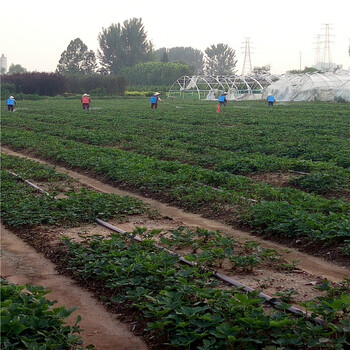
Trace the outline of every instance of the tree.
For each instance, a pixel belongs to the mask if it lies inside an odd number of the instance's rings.
[[[8,73],[9,75],[14,74],[22,74],[27,72],[27,69],[26,69],[19,64],[11,64],[9,68]]]
[[[237,62],[235,59],[235,50],[229,47],[228,45],[220,43],[216,45],[212,45],[205,50],[206,57],[205,62],[205,69],[207,74],[214,75],[230,75],[235,73],[235,69]]]
[[[302,70],[292,70],[286,72],[288,73],[293,74],[297,74],[312,73],[317,72],[320,70],[314,67],[306,67]]]
[[[98,38],[100,49],[98,52],[98,56],[102,67],[102,72],[108,74],[119,74],[124,67],[132,67],[139,63],[144,62],[151,61],[153,58],[152,50],[153,51],[152,43],[147,40],[147,33],[146,33],[141,19],[134,18],[129,20],[124,21],[123,26],[120,24],[113,24],[108,28],[99,33]]]
[[[147,40],[147,34],[145,31],[141,18],[134,18],[129,20],[124,21],[124,25],[122,29],[122,41],[125,57],[124,66],[131,67],[135,66],[136,64],[153,60],[153,46],[151,42]]]
[[[67,48],[61,55],[56,71],[62,74],[91,74],[95,72],[97,66],[95,54],[91,49],[89,52],[87,47],[80,38],[75,38],[77,39],[71,41]]]
[[[98,37],[99,45],[101,50],[98,50],[98,56],[102,68],[101,72],[105,74],[116,74],[120,71],[123,66],[123,60],[122,56],[123,54],[122,50],[121,37],[121,26],[118,22],[118,24],[113,24],[107,29],[103,28],[101,33],[99,33]]]
[[[186,75],[192,75],[194,72],[190,70],[189,66],[177,63],[147,62],[145,63],[140,63],[132,67],[128,67],[124,68],[122,72],[125,76],[130,86],[131,85],[171,85],[175,81],[181,76]]]
[[[169,49],[161,48],[155,51],[155,55],[157,59],[163,62],[161,58],[165,51],[167,53],[169,58],[169,62],[173,62],[177,63],[186,64],[191,67],[195,74],[203,74],[204,62],[203,58],[204,56],[203,52],[197,49],[190,47],[174,47]]]
[[[164,51],[162,55],[161,62],[164,63],[168,63],[169,61],[169,56],[167,51]]]
[[[270,65],[266,65],[264,66],[260,66],[262,67],[255,66],[253,69],[252,73],[255,75],[265,75],[270,74]]]
[[[203,60],[204,55],[202,51],[195,49],[191,47],[174,47],[169,49],[169,59],[173,62],[184,63],[188,65],[194,70],[195,74],[201,74],[203,73],[204,65],[204,58]]]

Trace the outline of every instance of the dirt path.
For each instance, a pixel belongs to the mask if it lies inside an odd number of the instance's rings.
[[[79,308],[70,317],[67,321],[74,323],[78,314],[83,318],[79,326],[84,330],[81,335],[84,341],[84,345],[93,344],[99,350],[108,350],[112,349],[125,350],[145,350],[148,348],[141,338],[135,336],[128,330],[126,326],[117,320],[116,316],[107,312],[96,300],[91,297],[90,293],[79,287],[70,279],[61,275],[56,272],[53,264],[11,232],[1,225],[1,276],[11,282],[17,284],[25,284],[27,283],[42,286],[53,291],[45,296],[49,299],[58,301],[57,306],[63,305],[69,308],[77,306]]]
[[[95,179],[82,174],[40,159],[21,154],[6,148],[2,147],[2,152],[7,154],[27,158],[41,163],[55,166],[57,171],[65,173],[81,182],[82,183],[102,192],[109,193],[113,193],[122,196],[129,196],[137,198],[153,207],[165,216],[168,216],[176,220],[181,220],[186,226],[198,226],[210,230],[218,230],[232,235],[235,239],[243,241],[248,239],[258,241],[264,247],[279,250],[286,249],[286,247],[260,238],[243,231],[238,230],[217,221],[204,218],[202,216],[186,212],[178,208],[170,206],[155,200],[126,191],[117,188],[103,183]],[[288,248],[288,253],[284,253],[284,258],[289,262],[299,260],[298,267],[311,274],[321,276],[335,282],[339,282],[344,278],[350,278],[350,271],[344,267],[337,265],[301,252],[292,248]]]

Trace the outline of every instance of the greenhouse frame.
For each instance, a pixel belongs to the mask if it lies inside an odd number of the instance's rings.
[[[180,95],[183,97],[188,93],[198,96],[198,99],[212,100],[216,100],[219,95],[223,92],[227,92],[227,100],[254,99],[261,99],[263,89],[271,84],[277,78],[271,75],[252,76],[244,75],[212,76],[214,75],[196,75],[194,76],[183,76],[176,80],[171,87],[168,94],[169,96]]]

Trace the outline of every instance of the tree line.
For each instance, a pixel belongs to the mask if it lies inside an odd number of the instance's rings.
[[[184,47],[162,48],[154,50],[153,43],[147,38],[147,34],[141,18],[133,18],[122,23],[113,24],[106,28],[102,28],[102,30],[98,35],[98,41],[99,47],[97,55],[84,44],[80,38],[76,38],[70,42],[67,48],[61,55],[56,72],[63,74],[91,74],[96,73],[104,75],[126,75],[133,76],[132,68],[136,67],[136,71],[144,70],[148,67],[153,69],[157,66],[160,74],[165,74],[162,69],[162,65],[153,65],[139,66],[145,63],[156,62],[186,65],[188,69],[186,73],[197,74],[208,74],[223,75],[234,74],[237,61],[235,50],[223,43],[209,46],[204,53],[200,50],[189,47]],[[174,65],[170,66],[176,70],[180,69]],[[169,64],[164,68],[169,72]]]
[[[26,93],[52,95],[67,92],[80,93],[94,91],[101,94],[115,94],[124,95],[127,85],[140,86],[169,86],[181,76],[199,74],[222,75],[236,74],[236,51],[226,44],[221,43],[207,47],[204,52],[190,47],[179,47],[154,49],[153,43],[147,38],[147,34],[141,18],[133,18],[120,23],[111,25],[107,28],[103,28],[97,37],[99,46],[97,53],[87,47],[80,38],[71,40],[66,50],[62,52],[55,73],[29,73],[19,65],[12,65],[5,82],[15,84],[17,92],[31,91]],[[51,79],[51,88],[43,81],[47,78]]]
[[[114,94],[122,96],[125,92],[127,87],[127,79],[123,76],[106,76],[98,74],[85,75],[79,74],[65,76],[59,73],[31,72],[8,74],[2,76],[1,95],[5,96],[13,94],[20,95],[26,95],[26,98],[35,99],[36,96],[51,96],[62,95],[68,92],[81,94],[87,92],[93,93],[97,95],[112,95]]]
[[[24,73],[18,73],[3,75],[1,78],[2,82],[1,87],[1,94],[6,96],[9,94],[22,94],[29,95],[50,96],[54,96],[58,94],[62,94],[67,91],[68,87],[68,81],[63,75],[56,73],[22,72]]]

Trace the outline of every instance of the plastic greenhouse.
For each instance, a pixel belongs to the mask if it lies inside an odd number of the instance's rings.
[[[187,94],[191,94],[198,97],[198,99],[212,100],[216,100],[223,91],[227,92],[227,99],[230,100],[253,99],[261,99],[263,89],[271,84],[276,79],[272,76],[240,76],[236,75],[224,76],[197,75],[195,76],[182,76],[174,82],[169,91],[169,96],[180,95],[183,97]]]
[[[314,73],[298,75],[287,74],[283,76],[277,81],[265,88],[261,97],[264,99],[270,94],[274,95],[276,101],[339,101],[350,102],[350,92],[349,88],[350,76],[350,71],[346,70],[340,70],[333,72]]]
[[[350,80],[349,80],[341,86],[338,90],[335,95],[335,101],[340,102],[350,102]]]

